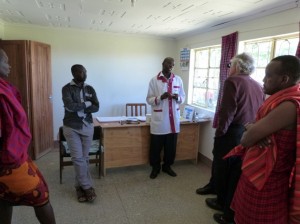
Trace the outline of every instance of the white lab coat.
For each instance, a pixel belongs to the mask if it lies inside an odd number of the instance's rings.
[[[151,105],[151,115],[150,130],[151,134],[161,135],[165,134],[174,133],[179,133],[180,129],[180,109],[179,105],[185,101],[185,94],[183,86],[182,79],[178,76],[172,73],[169,79],[166,79],[161,71],[157,76],[153,77],[150,81],[146,100],[149,105]],[[168,92],[172,94],[178,94],[178,100],[172,99],[167,99],[161,100],[160,97],[164,92]]]

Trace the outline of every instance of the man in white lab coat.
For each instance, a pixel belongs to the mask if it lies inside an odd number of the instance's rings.
[[[153,179],[156,178],[161,169],[161,158],[160,154],[163,147],[164,151],[162,171],[173,177],[178,175],[171,169],[171,165],[174,163],[176,152],[177,136],[180,130],[180,109],[179,105],[183,103],[185,99],[185,94],[182,81],[180,77],[172,73],[172,70],[174,66],[174,58],[168,57],[164,59],[162,66],[162,71],[150,80],[146,101],[152,107],[150,129],[151,136],[150,151],[150,164],[152,167],[152,171],[149,178]]]

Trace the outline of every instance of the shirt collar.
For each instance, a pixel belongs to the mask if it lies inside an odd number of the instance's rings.
[[[169,79],[166,78],[162,72],[163,71],[159,72],[157,76],[157,80],[161,80],[163,82],[168,82],[166,81],[171,80],[173,79],[175,75],[172,73],[171,74],[169,78]]]
[[[70,85],[73,85],[78,86],[73,79],[72,79],[70,83]],[[88,84],[84,83],[83,86],[84,87]]]

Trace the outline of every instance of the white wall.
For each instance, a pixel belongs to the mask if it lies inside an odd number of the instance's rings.
[[[3,39],[4,37],[4,25],[2,21],[0,19],[0,39]]]
[[[243,41],[251,39],[259,38],[290,33],[299,32],[300,8],[298,8],[275,14],[261,18],[257,19],[251,21],[238,24],[225,28],[209,32],[202,33],[194,36],[185,38],[178,40],[177,44],[178,52],[182,48],[196,48],[214,45],[221,44],[221,37],[237,31],[238,31],[239,35],[239,41]],[[206,123],[201,126],[202,130],[201,131],[202,135],[200,139],[200,147],[199,151],[205,156],[212,159],[213,140],[214,134],[214,130],[212,127],[212,123],[208,124]],[[188,71],[184,71],[182,75],[183,81],[184,81],[185,89],[188,89],[188,85],[189,81]]]
[[[298,23],[300,20],[300,8],[294,9],[262,18],[238,24],[225,28],[192,36],[175,41],[171,39],[162,39],[146,37],[99,33],[88,31],[48,29],[39,27],[27,26],[7,25],[3,27],[0,22],[0,38],[7,39],[23,39],[34,40],[51,44],[52,54],[53,105],[54,115],[54,135],[56,139],[58,127],[62,124],[63,112],[63,107],[61,99],[61,90],[62,86],[71,80],[70,66],[76,63],[81,63],[88,69],[88,77],[87,82],[93,85],[97,91],[101,106],[100,111],[94,115],[97,116],[124,115],[124,104],[127,102],[144,102],[149,81],[152,76],[156,75],[161,68],[161,63],[164,57],[173,55],[178,63],[180,49],[185,47],[192,48],[207,46],[221,43],[221,37],[233,32],[239,31],[239,41],[250,39],[295,32],[299,32]],[[211,152],[213,144],[214,129],[211,128],[211,123],[202,124],[200,152],[209,158],[213,158]],[[175,72],[181,76],[184,82],[186,92],[188,92],[188,83],[189,77],[188,71],[180,71],[178,64],[175,67]]]
[[[146,37],[99,33],[90,31],[49,29],[40,27],[11,25],[5,27],[5,35],[3,39],[9,40],[16,39],[33,40],[43,42],[51,45],[52,57],[53,110],[54,112],[54,137],[56,138],[59,126],[61,126],[64,112],[61,96],[61,88],[72,79],[70,68],[72,65],[77,63],[82,64],[86,67],[88,76],[87,83],[91,84],[96,90],[100,103],[100,111],[93,116],[118,116],[125,115],[125,104],[129,102],[145,102],[149,80],[161,70],[161,65],[164,58],[176,54],[176,42],[171,39],[163,39]]]

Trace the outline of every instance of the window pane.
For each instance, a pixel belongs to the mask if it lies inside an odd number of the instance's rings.
[[[210,63],[210,67],[218,67],[220,66],[221,56],[221,48],[219,47],[217,48],[215,48],[211,49]]]
[[[263,84],[263,79],[265,75],[265,69],[267,65],[271,60],[271,59],[280,55],[295,55],[299,40],[300,39],[296,36],[292,37],[288,35],[285,39],[284,37],[276,38],[276,37],[265,40],[260,40],[256,42],[252,41],[247,43],[246,41],[245,46],[245,51],[250,53],[254,58],[256,62],[256,68],[255,72],[250,76],[261,84]]]
[[[208,68],[209,55],[209,51],[208,49],[206,50],[196,51],[196,55],[195,59],[196,57],[195,66],[197,68]]]
[[[256,68],[255,72],[251,75],[251,77],[262,85],[263,83],[263,79],[265,75],[265,68]]]
[[[245,51],[251,54],[255,61],[257,67],[264,67],[269,63],[271,54],[272,46],[272,41],[264,41],[266,42],[250,43],[246,43],[245,47]]]
[[[269,41],[267,42],[259,43],[259,52],[258,61],[256,61],[257,67],[264,66],[266,66],[269,62],[271,57],[272,43],[273,42]]]
[[[219,70],[221,55],[221,46],[213,47],[195,50],[195,63],[193,84],[192,103],[197,106],[213,109],[215,109],[216,105],[216,101],[218,97],[219,79]]]
[[[217,69],[210,69],[209,72],[208,87],[208,88],[213,89],[218,89],[219,87],[219,74],[220,72],[219,71],[221,70]]]
[[[194,87],[198,87],[207,88],[207,69],[197,69],[195,70],[194,83]]]
[[[200,88],[194,88],[193,95],[193,99],[192,104],[194,104],[200,106],[206,107],[206,101],[205,99],[206,89]]]
[[[282,55],[295,55],[296,53],[297,45],[298,47],[299,38],[291,38],[287,39],[282,39],[276,40],[275,57]]]
[[[213,90],[211,89],[209,90],[208,90],[210,95],[208,95],[212,97],[208,99],[209,103],[208,106],[213,109],[215,109],[217,105],[218,95],[219,92],[218,89]]]

